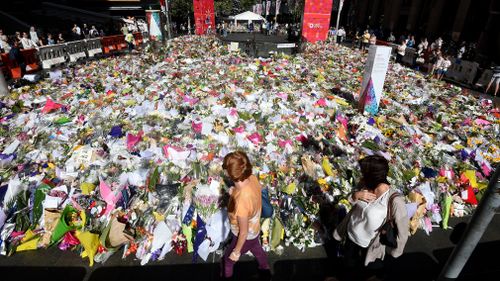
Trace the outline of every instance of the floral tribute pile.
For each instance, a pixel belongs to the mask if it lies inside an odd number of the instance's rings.
[[[469,215],[478,203],[500,158],[500,114],[490,100],[475,97],[462,89],[443,82],[427,81],[417,72],[391,63],[379,112],[375,117],[358,113],[356,103],[366,56],[355,50],[323,44],[309,45],[303,53],[293,57],[277,55],[267,59],[255,59],[233,52],[213,38],[188,36],[174,39],[161,55],[148,52],[101,59],[63,70],[61,77],[16,89],[1,100],[0,139],[0,254],[10,255],[16,252],[51,247],[75,251],[91,263],[102,262],[119,250],[124,258],[133,256],[143,264],[164,258],[167,253],[192,254],[193,260],[206,258],[221,247],[229,232],[226,210],[229,185],[222,170],[222,159],[229,151],[242,150],[248,154],[254,166],[254,173],[269,190],[270,201],[274,208],[273,217],[262,220],[262,244],[267,251],[283,252],[285,246],[294,246],[302,250],[322,243],[322,228],[319,214],[323,205],[330,204],[348,210],[350,206],[346,198],[361,177],[357,161],[366,155],[379,154],[389,159],[391,165],[389,182],[406,195],[411,233],[421,228],[429,234],[437,224],[447,229],[449,216]]]

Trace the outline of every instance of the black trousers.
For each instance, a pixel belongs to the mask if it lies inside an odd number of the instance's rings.
[[[382,260],[378,259],[371,263],[366,266],[364,264],[367,252],[367,248],[364,248],[351,241],[348,237],[343,246],[343,269],[341,273],[341,280],[364,281],[373,276],[383,279],[385,275],[384,264]]]

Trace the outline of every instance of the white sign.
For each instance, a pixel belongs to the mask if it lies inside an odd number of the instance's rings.
[[[277,47],[278,49],[283,48],[293,48],[295,47],[295,43],[285,43],[281,44],[277,44]]]
[[[235,52],[239,50],[239,43],[237,42],[231,42],[230,47],[230,51],[235,51]]]
[[[378,108],[381,97],[390,57],[392,51],[391,47],[371,45],[369,49],[368,59],[367,60],[364,73],[359,102],[361,112],[366,111],[372,115],[374,115],[378,112]]]

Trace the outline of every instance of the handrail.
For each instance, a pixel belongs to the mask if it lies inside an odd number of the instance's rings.
[[[487,189],[475,212],[470,220],[465,232],[458,245],[454,249],[443,269],[437,281],[449,281],[457,279],[465,265],[494,216],[497,210],[500,206],[500,167],[497,167],[490,181]]]

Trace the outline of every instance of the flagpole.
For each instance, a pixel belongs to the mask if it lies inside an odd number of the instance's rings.
[[[340,1],[339,3],[339,7],[337,15],[336,26],[336,33],[334,37],[334,43],[337,43],[337,37],[339,26],[340,17],[342,8],[343,8],[343,4],[344,0],[338,0]]]
[[[163,12],[166,18],[167,30],[167,35],[169,41],[171,38],[170,20],[169,13],[169,5],[168,0],[166,0],[164,1],[165,5],[161,8],[163,8]]]

